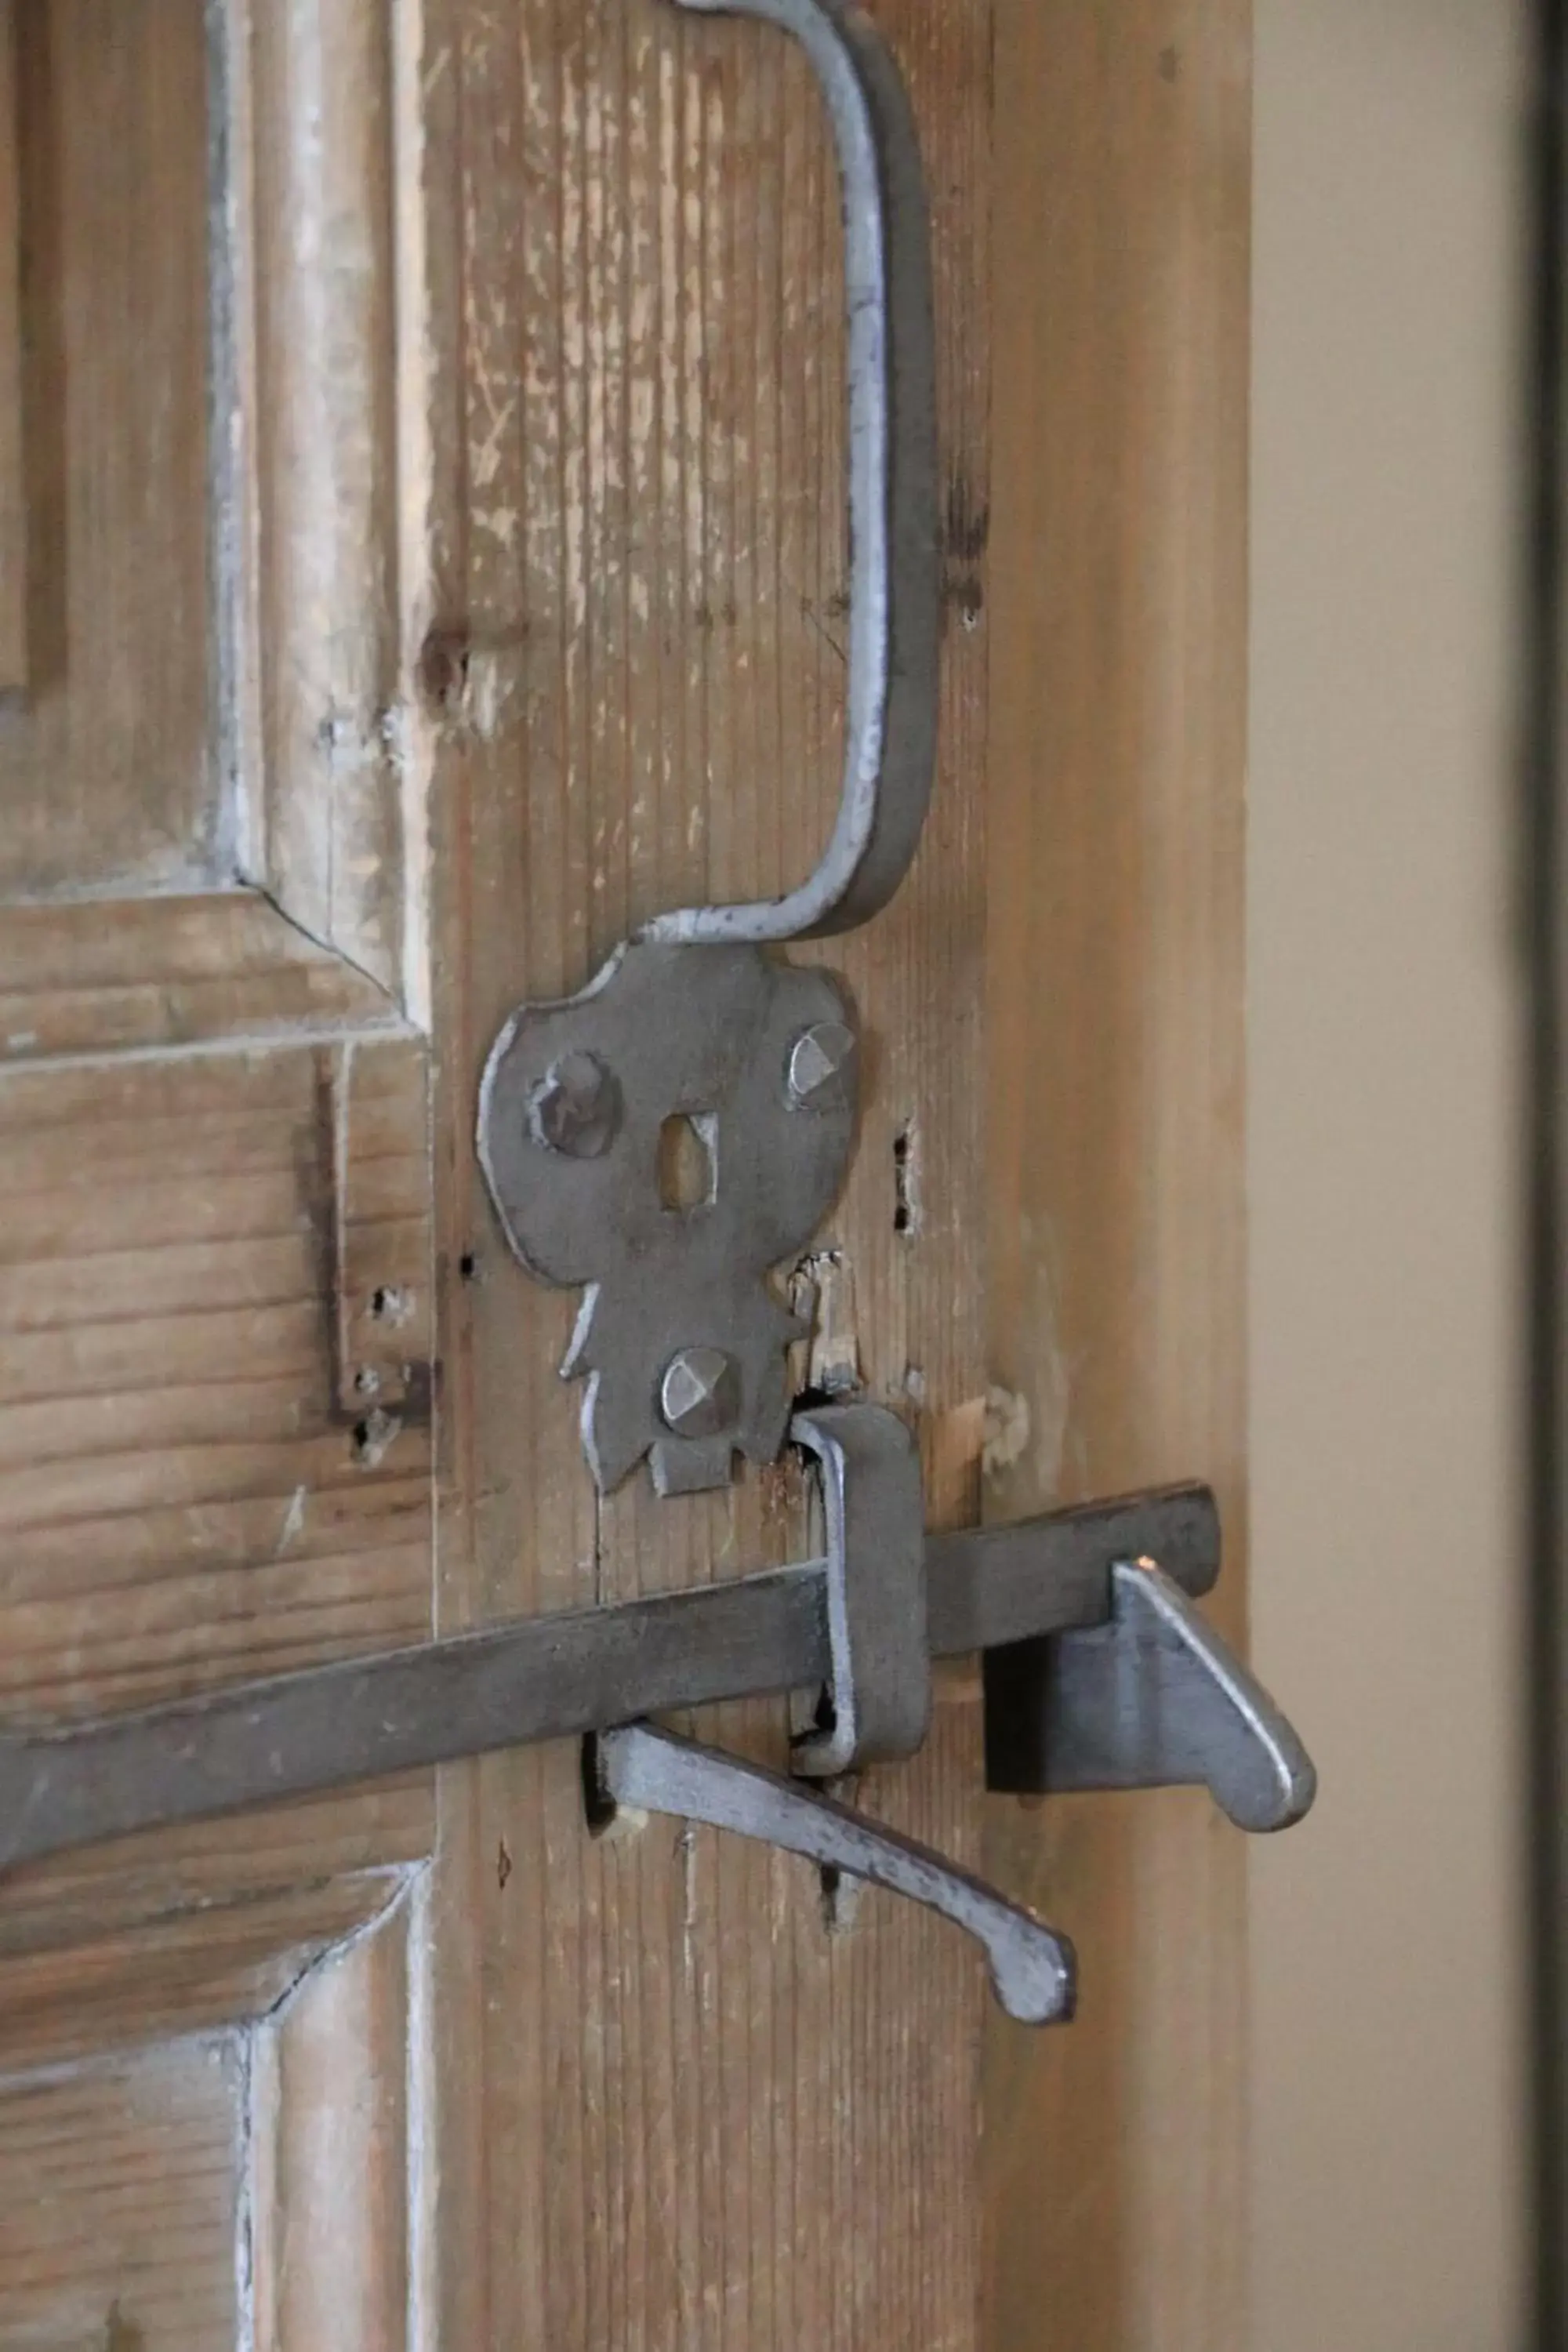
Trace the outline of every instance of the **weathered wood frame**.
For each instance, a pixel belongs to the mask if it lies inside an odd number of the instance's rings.
[[[26,618],[26,520],[25,493],[20,299],[21,228],[16,163],[15,47],[10,9],[0,10],[0,695],[24,691],[27,676]]]
[[[40,976],[73,975],[69,1007],[11,1005],[0,1060],[422,1021],[428,1012],[424,856],[425,741],[414,699],[404,587],[418,585],[420,537],[405,530],[399,449],[419,446],[417,382],[405,435],[399,331],[418,332],[395,287],[417,288],[418,269],[400,272],[399,232],[417,237],[416,208],[398,204],[397,12],[346,0],[258,8],[253,0],[209,0],[209,341],[212,887],[178,897],[111,895],[106,908],[47,898],[0,908],[0,965]],[[8,551],[26,527],[5,505]],[[0,493],[12,477],[0,447]],[[0,366],[9,347],[0,314]]]
[[[34,1267],[7,1253],[3,1302],[5,1705],[14,1720],[95,1708],[297,1658],[413,1639],[430,1625],[434,1553],[429,1435],[433,1328],[424,882],[421,743],[402,592],[419,580],[420,503],[400,498],[399,469],[421,432],[398,341],[421,280],[398,241],[418,236],[418,204],[396,207],[398,113],[396,46],[416,11],[368,0],[207,0],[211,795],[193,887],[94,883],[85,895],[24,894],[0,908],[0,1158],[43,1255]],[[80,2229],[54,2250],[28,2240],[26,2168],[0,2186],[0,2271],[8,2324],[117,2287],[129,2180],[140,2249],[189,2243],[165,2316],[177,2336],[233,2307],[237,2263],[259,2345],[293,2348],[324,2325],[344,2352],[383,2352],[392,2308],[407,2309],[416,2064],[410,1930],[436,1832],[431,1775],[226,1828],[153,1834],[17,1877],[0,1923],[0,2104],[19,2167],[51,2148],[79,2200]],[[226,2192],[163,2170],[158,2116],[189,2111],[190,2163],[230,2168]],[[146,2059],[101,2053],[156,2041]]]
[[[804,1497],[784,1472],[729,1497],[656,1506],[639,1490],[595,1505],[556,1378],[569,1303],[527,1288],[501,1255],[470,1161],[474,1076],[496,1024],[520,998],[576,987],[639,916],[696,895],[748,895],[795,879],[835,790],[840,447],[826,145],[804,74],[725,28],[522,0],[215,0],[229,869],[184,897],[14,906],[0,914],[8,1105],[287,1139],[281,1160],[238,1163],[276,1197],[290,1171],[318,1216],[320,1281],[289,1302],[327,1424],[282,1453],[287,1484],[229,1507],[228,1629],[146,1633],[118,1532],[101,1610],[76,1528],[27,1534],[39,1687],[75,1705],[242,1669],[288,1642],[369,1646],[427,1614],[433,1546],[425,1433],[357,1487],[345,1472],[359,1371],[440,1367],[437,1616],[454,1626],[710,1577],[803,1548]],[[997,1865],[1080,1937],[1089,1996],[1072,2035],[1028,2046],[994,2028],[981,2256],[981,1990],[966,1954],[874,1904],[829,1944],[793,1864],[709,1842],[588,1849],[565,1752],[501,1758],[249,1823],[80,1857],[8,1891],[0,1953],[8,2115],[58,2106],[55,2144],[102,2185],[79,2058],[134,2036],[217,2034],[245,2137],[238,2212],[252,2320],[266,2352],[544,2336],[679,2346],[1241,2342],[1240,1861],[1185,1795],[991,1823]],[[889,917],[834,960],[848,971],[870,1042],[868,1108],[843,1212],[814,1271],[820,1348],[918,1421],[938,1523],[1070,1486],[1208,1471],[1241,1503],[1238,1026],[1245,0],[887,0],[878,12],[910,75],[938,224],[945,497],[945,725],[932,834]],[[982,1837],[975,1677],[946,1677],[920,1764],[862,1792],[963,1859]],[[791,195],[757,228],[746,341],[702,305],[732,261],[737,133]],[[821,366],[742,472],[707,404],[752,399],[808,346]],[[115,2164],[147,2243],[182,2221],[143,2134]],[[995,415],[1005,495],[988,562],[993,193],[1005,396]],[[331,289],[289,278],[340,206],[348,225]],[[567,391],[529,434],[507,413],[528,362]],[[332,1569],[330,1622],[251,1595]],[[727,1710],[721,1736],[776,1759],[782,1711]],[[128,1594],[121,1656],[71,1646]],[[669,646],[629,650],[640,596],[669,619]],[[523,198],[571,192],[543,235],[520,239]],[[648,472],[622,470],[611,425],[641,420]],[[780,551],[770,571],[743,545],[759,504]],[[156,1562],[173,1515],[161,1502],[133,1542]],[[129,1413],[150,1454],[186,1426]],[[406,1283],[418,1319],[394,1324],[374,1302]],[[241,1263],[246,1234],[215,1223],[214,1252]]]

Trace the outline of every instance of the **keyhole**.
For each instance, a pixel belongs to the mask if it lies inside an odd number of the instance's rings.
[[[662,1122],[658,1139],[658,1175],[660,1203],[668,1212],[687,1214],[713,1202],[717,1192],[717,1115],[710,1112],[672,1115]]]

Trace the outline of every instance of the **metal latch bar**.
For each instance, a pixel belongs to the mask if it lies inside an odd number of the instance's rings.
[[[612,1727],[654,1712],[821,1685],[832,1673],[826,1561],[817,1559],[741,1580],[584,1612],[553,1614],[259,1680],[58,1729],[0,1737],[0,1869],[109,1838],[303,1796],[482,1752]],[[952,1656],[1108,1622],[1115,1562],[1149,1554],[1191,1595],[1206,1592],[1219,1571],[1219,1519],[1211,1491],[1192,1484],[1049,1514],[1011,1527],[926,1537],[930,1653]]]

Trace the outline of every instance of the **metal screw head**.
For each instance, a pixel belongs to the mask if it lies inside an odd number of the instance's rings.
[[[787,1079],[790,1103],[795,1108],[825,1110],[840,1108],[848,1100],[853,1082],[857,1042],[853,1032],[842,1022],[826,1021],[813,1024],[797,1037],[791,1050]]]
[[[708,1346],[680,1349],[666,1368],[660,1386],[660,1410],[667,1425],[678,1434],[693,1439],[717,1436],[733,1426],[739,1415],[741,1401],[739,1373],[733,1360],[721,1350]]]
[[[527,1098],[529,1132],[539,1145],[569,1157],[585,1159],[601,1157],[610,1147],[619,1124],[620,1091],[615,1077],[596,1055],[576,1049],[559,1056]]]

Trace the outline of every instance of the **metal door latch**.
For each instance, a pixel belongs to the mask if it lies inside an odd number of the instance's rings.
[[[929,1718],[931,1659],[984,1651],[993,1665],[1044,1643],[1050,1664],[1043,1708],[1005,1727],[1034,1788],[1068,1790],[1205,1782],[1233,1819],[1252,1831],[1280,1828],[1301,1817],[1315,1791],[1312,1765],[1274,1704],[1193,1608],[1219,1570],[1217,1512],[1206,1488],[1177,1487],[1053,1514],[1017,1526],[936,1536],[924,1532],[915,1448],[895,1416],[864,1403],[801,1417],[795,1433],[822,1467],[827,1555],[798,1566],[596,1611],[553,1615],[279,1676],[42,1734],[0,1737],[0,1871],[107,1838],[227,1812],[530,1741],[594,1734],[589,1778],[597,1803],[677,1813],[771,1843],[933,1906],[981,1939],[999,1998],[1013,2015],[1039,2023],[1071,2014],[1076,1974],[1068,1940],[946,1860],[809,1785],[917,1750]],[[797,1744],[789,1779],[654,1727],[649,1716],[766,1692],[816,1693],[820,1729]]]
[[[884,908],[913,859],[929,799],[934,759],[939,612],[933,333],[925,196],[911,112],[892,59],[854,0],[677,0],[679,5],[770,19],[805,44],[826,97],[839,156],[847,278],[851,562],[847,761],[838,817],[826,854],[806,884],[775,902],[684,909],[647,923],[575,998],[519,1008],[497,1039],[482,1079],[478,1148],[495,1207],[514,1252],[537,1276],[584,1291],[563,1374],[585,1378],[584,1448],[600,1490],[610,1490],[646,1456],[661,1495],[726,1485],[738,1451],[759,1464],[776,1458],[790,1426],[784,1350],[798,1330],[770,1286],[771,1271],[807,1244],[841,1186],[855,1133],[857,1063],[853,1011],[830,977],[770,957],[781,942],[849,929]],[[790,1780],[642,1724],[605,1731],[594,1747],[591,1785],[597,1805],[668,1811],[760,1838],[933,1905],[981,1938],[1003,2004],[1037,2022],[1071,2011],[1074,1960],[1066,1941],[951,1864],[804,1786],[913,1755],[925,1737],[942,1616],[912,1444],[893,1416],[862,1404],[797,1416],[793,1433],[821,1465],[829,1538],[820,1587],[827,1670],[820,1727],[797,1741]],[[998,1638],[987,1661],[988,1774],[994,1787],[1043,1790],[1205,1781],[1243,1826],[1271,1829],[1298,1818],[1312,1798],[1312,1767],[1272,1703],[1197,1618],[1170,1555],[1176,1498],[1152,1499],[1152,1539],[1102,1560],[1085,1628],[1039,1624],[1016,1651]],[[702,1158],[703,1179],[686,1197],[666,1197],[660,1148],[672,1127],[688,1129]],[[1001,1558],[972,1537],[966,1560]]]
[[[852,1007],[827,974],[787,967],[766,951],[784,942],[850,930],[887,906],[914,858],[929,800],[934,764],[940,601],[931,281],[925,194],[911,110],[896,66],[856,0],[675,0],[681,7],[766,19],[797,37],[816,71],[833,131],[841,178],[847,289],[850,561],[845,769],[838,814],[827,847],[807,880],[777,900],[673,910],[646,924],[574,998],[520,1007],[495,1041],[482,1080],[477,1147],[496,1210],[513,1252],[541,1279],[584,1292],[563,1376],[585,1379],[584,1448],[600,1490],[609,1491],[646,1455],[661,1494],[726,1486],[736,1451],[757,1464],[776,1459],[787,1433],[784,1350],[800,1330],[767,1286],[768,1272],[805,1246],[842,1187],[856,1113],[857,1042]],[[694,1201],[667,1202],[659,1182],[660,1139],[674,1122],[692,1130],[708,1172]]]
[[[1217,1513],[1206,1488],[1175,1487],[984,1531],[928,1535],[914,1443],[892,1413],[858,1402],[797,1415],[793,1433],[821,1471],[826,1556],[783,1570],[605,1609],[542,1618],[292,1674],[44,1734],[0,1736],[0,1873],[72,1847],[532,1741],[588,1735],[592,1807],[670,1811],[775,1844],[934,1907],[981,1940],[1000,2000],[1014,2016],[1041,2023],[1071,2014],[1076,1965],[1067,1938],[952,1864],[837,1801],[832,1783],[916,1753],[931,1719],[932,1658],[986,1653],[988,1774],[993,1787],[1063,1791],[1202,1782],[1242,1827],[1272,1830],[1298,1820],[1313,1799],[1314,1770],[1289,1724],[1192,1606],[1219,1570]],[[587,1377],[583,1435],[595,1481],[607,1490],[646,1455],[663,1493],[726,1484],[735,1451],[771,1461],[791,1427],[784,1352],[795,1327],[767,1286],[770,1270],[807,1241],[841,1184],[855,1123],[855,1032],[850,1007],[830,977],[769,960],[768,946],[853,927],[885,906],[914,856],[932,775],[938,606],[930,267],[919,159],[907,100],[885,48],[854,0],[678,0],[774,21],[805,43],[824,89],[841,160],[848,283],[852,579],[847,772],[834,835],[810,879],[778,901],[677,911],[647,925],[576,998],[520,1008],[498,1038],[483,1078],[478,1149],[500,1217],[518,1255],[540,1276],[585,1292],[565,1371]],[[767,1692],[819,1695],[786,1778],[680,1738],[648,1717]],[[695,1199],[668,1202],[659,1188],[659,1142],[671,1120],[688,1125],[709,1170]]]
[[[988,1686],[988,1783],[994,1788],[1059,1792],[1205,1784],[1237,1825],[1260,1832],[1289,1826],[1310,1808],[1317,1785],[1310,1758],[1273,1701],[1195,1611],[1181,1579],[1142,1549],[1105,1561],[1096,1577],[1097,1621],[1024,1642],[987,1644],[987,1666],[1002,1677]],[[800,1415],[792,1433],[820,1463],[829,1542],[824,1583],[829,1665],[817,1712],[824,1727],[795,1743],[794,1774],[827,1779],[914,1755],[930,1721],[931,1636],[919,1463],[905,1427],[886,1410],[861,1403]],[[677,1815],[769,1843],[930,1906],[966,1929],[984,1946],[997,1999],[1014,2019],[1037,2024],[1070,2018],[1076,1995],[1076,1957],[1067,1937],[951,1862],[794,1780],[641,1722],[590,1741],[589,1789],[608,1816],[619,1806]],[[1210,1584],[1218,1569],[1217,1518],[1206,1490],[1193,1487],[1109,1509],[1149,1513],[1149,1532],[1194,1591]],[[945,1539],[1000,1566],[1028,1529]]]

